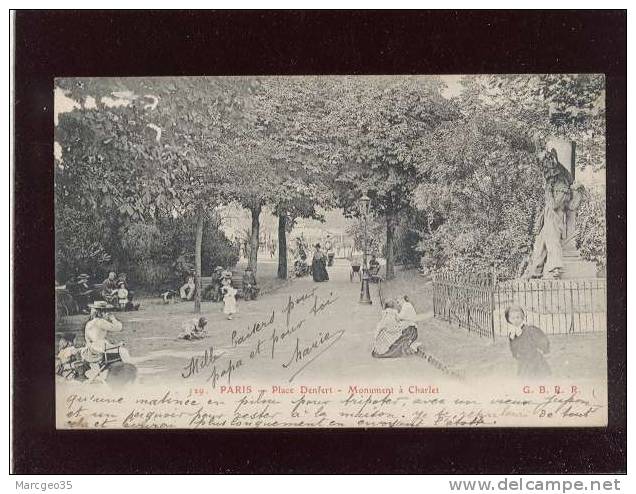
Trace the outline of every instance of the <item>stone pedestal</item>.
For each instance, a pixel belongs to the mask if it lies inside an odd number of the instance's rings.
[[[563,279],[588,279],[597,277],[597,267],[595,263],[584,260],[576,249],[570,249],[564,246],[563,255],[563,269],[560,278]]]

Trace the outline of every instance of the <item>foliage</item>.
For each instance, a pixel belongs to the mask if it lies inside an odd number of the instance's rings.
[[[607,263],[607,259],[606,216],[605,197],[600,191],[588,191],[585,199],[578,210],[577,223],[578,234],[577,245],[583,258],[596,263],[599,268],[605,268]]]
[[[543,201],[543,182],[535,155],[552,135],[577,141],[577,167],[604,167],[605,112],[603,75],[559,75],[495,75],[463,78],[461,95],[448,99],[442,96],[443,83],[436,77],[306,77],[57,79],[55,84],[80,103],[77,109],[60,115],[55,137],[63,153],[55,163],[56,268],[60,276],[81,271],[100,271],[113,267],[137,270],[137,279],[153,286],[180,278],[193,264],[196,219],[206,214],[202,259],[204,273],[216,264],[229,265],[235,263],[235,248],[218,229],[213,208],[235,201],[254,212],[251,242],[257,242],[260,210],[266,204],[281,219],[279,234],[287,234],[297,218],[321,218],[320,208],[341,207],[348,216],[359,217],[358,200],[365,192],[370,196],[369,235],[374,250],[387,256],[387,275],[393,260],[413,265],[420,253],[430,268],[488,269],[493,265],[510,277],[529,253]],[[596,195],[581,207],[579,244],[583,255],[602,265],[605,254],[604,200]],[[351,232],[359,245],[362,232],[359,222]]]
[[[532,146],[520,129],[487,115],[469,117],[437,128],[425,153],[426,158],[420,167],[420,174],[425,180],[418,186],[415,196],[415,205],[426,214],[427,219],[420,248],[425,256],[431,259],[425,262],[435,268],[445,267],[462,270],[489,270],[493,264],[501,271],[513,273],[530,249],[533,239],[535,218],[542,205],[543,180],[535,160]]]
[[[525,75],[495,75],[467,78],[463,81],[467,87],[467,94],[463,96],[464,101],[468,100],[468,93],[472,102],[469,112],[485,111],[497,114],[505,121],[522,127],[538,146],[542,146],[549,137],[558,137],[577,141],[577,166],[581,168],[591,166],[595,169],[605,167],[605,80],[603,74],[555,74]]]
[[[110,247],[106,233],[107,225],[89,209],[81,210],[61,205],[55,207],[55,219],[57,227],[55,233],[55,258],[56,280],[60,283],[65,283],[70,277],[82,273],[102,273],[107,270],[111,262]]]
[[[384,255],[386,236],[386,227],[385,223],[375,218],[370,218],[368,222],[367,229],[368,253],[378,255]],[[348,226],[346,233],[353,238],[354,248],[357,250],[363,250],[364,242],[364,222],[360,219]]]
[[[366,193],[371,199],[370,206],[371,214],[381,218],[385,225],[386,278],[393,277],[394,234],[400,217],[407,213],[412,203],[414,190],[419,182],[418,165],[424,158],[422,152],[433,131],[442,123],[456,118],[456,112],[448,100],[441,96],[442,83],[435,78],[402,77],[398,78],[377,77],[345,78],[337,88],[337,94],[329,123],[335,134],[334,141],[336,145],[333,159],[339,165],[335,182],[339,205],[350,215],[358,215],[357,204],[360,197]]]
[[[423,180],[415,194],[415,204],[429,218],[419,246],[424,255],[423,263],[430,269],[448,268],[460,270],[488,270],[493,266],[504,276],[513,277],[530,252],[536,231],[535,224],[543,206],[543,183],[536,157],[548,138],[556,136],[577,140],[577,167],[604,167],[604,81],[601,75],[495,75],[465,78],[463,94],[453,100],[462,117],[449,125],[441,125],[435,132],[429,146],[423,149],[424,161],[419,171]],[[585,205],[581,213],[587,231],[580,236],[581,249],[587,257],[597,260],[604,255],[604,228],[600,228],[600,202]]]
[[[194,268],[195,224],[184,218],[167,218],[151,223],[133,223],[122,231],[122,243],[125,247],[128,269],[140,284],[153,288],[157,288],[164,285],[173,286],[183,281],[188,274],[193,274]],[[218,227],[218,223],[212,219],[206,223],[203,235],[202,260],[202,271],[204,276],[210,276],[217,265],[233,267],[239,259],[233,244]]]
[[[133,224],[145,223],[145,230],[152,229],[153,223],[168,218],[193,218],[223,201],[222,185],[228,182],[228,169],[219,159],[219,146],[223,139],[230,139],[241,126],[243,95],[249,92],[249,82],[231,81],[227,79],[188,78],[132,79],[57,79],[56,84],[81,103],[80,108],[60,115],[55,137],[62,151],[62,158],[55,163],[56,208],[71,208],[77,211],[94,208],[99,219],[114,225],[102,246],[124,265],[131,264],[128,255],[136,256],[137,248],[130,251],[117,243]],[[60,251],[70,250],[64,245],[69,236],[60,236],[58,246]],[[168,270],[163,269],[161,275],[154,276],[151,285],[159,278],[165,278]],[[138,244],[139,252],[152,250],[156,244],[143,247]],[[69,255],[67,263],[78,263],[78,256]],[[124,104],[112,104],[113,96],[122,99]],[[149,262],[147,257],[137,259],[139,265]],[[89,230],[92,225],[87,221],[80,230]]]
[[[422,158],[421,148],[437,125],[454,117],[454,112],[448,101],[441,96],[441,83],[434,79],[409,78],[363,78],[346,78],[338,88],[340,95],[332,102],[335,106],[330,124],[336,134],[337,149],[334,157],[339,166],[336,182],[339,194],[339,204],[350,214],[357,215],[357,201],[366,190],[372,199],[371,210],[379,216],[394,215],[409,206],[413,191],[418,180],[416,165]]]

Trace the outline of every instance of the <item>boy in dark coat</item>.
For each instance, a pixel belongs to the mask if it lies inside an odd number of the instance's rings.
[[[544,355],[549,353],[549,341],[547,336],[540,328],[530,325],[525,324],[525,313],[522,307],[515,305],[506,308],[505,315],[506,320],[511,326],[508,333],[510,349],[513,357],[518,361],[518,376],[535,378],[549,376],[551,372],[550,368],[545,359]]]

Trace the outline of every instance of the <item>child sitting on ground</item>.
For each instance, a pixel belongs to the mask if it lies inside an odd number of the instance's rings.
[[[414,307],[411,303],[407,295],[404,295],[401,304],[401,308],[399,314],[399,319],[403,321],[416,322],[417,318],[417,314]]]
[[[178,336],[179,339],[192,340],[196,340],[201,339],[207,337],[207,319],[203,317],[198,318],[194,318],[185,322],[182,326],[182,332]]]
[[[56,360],[56,374],[64,377],[67,379],[84,378],[84,372],[88,369],[88,365],[84,366],[82,364],[81,352],[86,343],[84,337],[80,334],[75,335],[71,334],[65,334],[60,340],[58,348],[59,350]]]

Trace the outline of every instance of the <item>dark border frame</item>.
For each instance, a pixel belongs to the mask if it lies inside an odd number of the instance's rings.
[[[174,11],[17,11],[15,18],[15,103],[14,306],[13,469],[17,474],[166,473],[421,473],[448,474],[614,473],[626,470],[626,11]],[[380,430],[146,431],[56,431],[54,424],[53,334],[49,329],[54,318],[53,280],[53,78],[63,76],[142,76],[158,75],[500,73],[595,72],[607,75],[607,142],[608,296],[608,349],[609,427],[605,428],[563,429]]]

